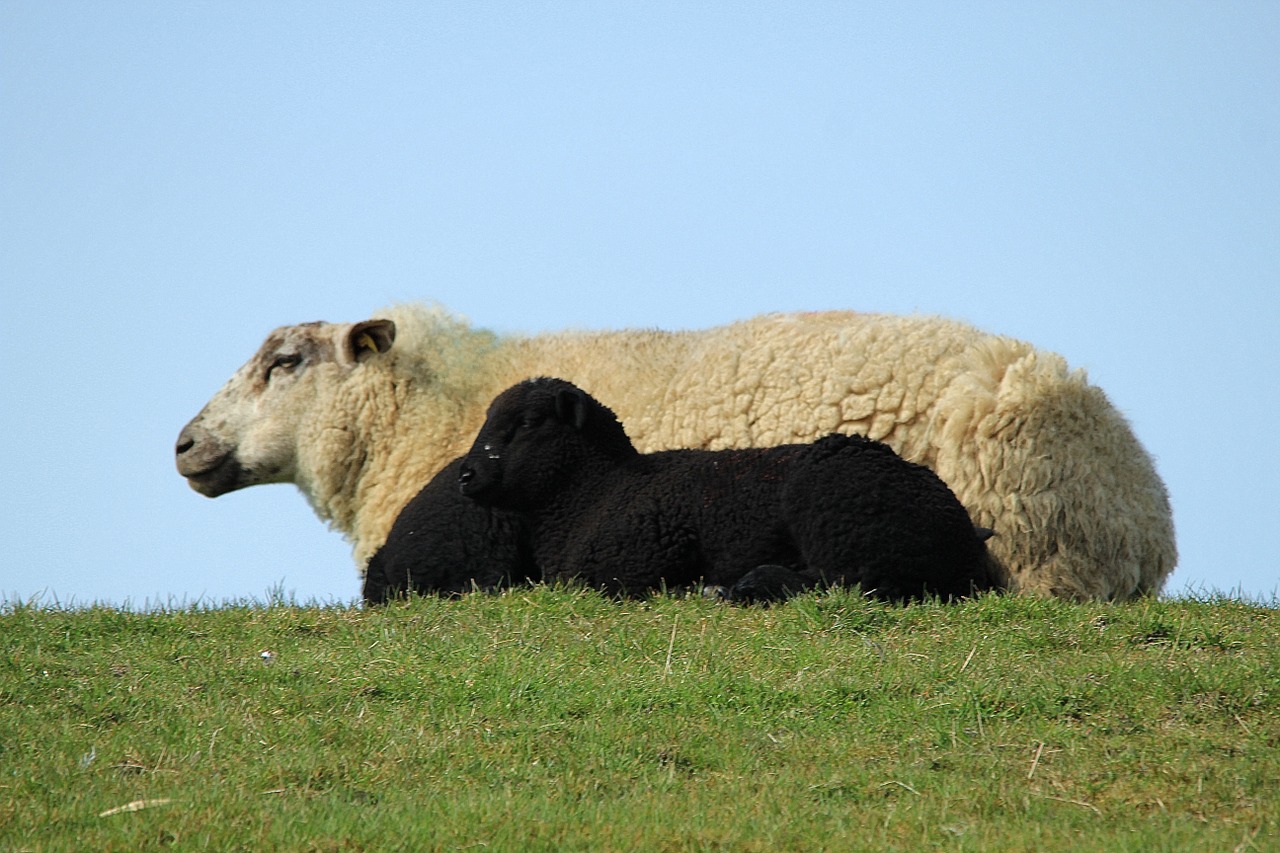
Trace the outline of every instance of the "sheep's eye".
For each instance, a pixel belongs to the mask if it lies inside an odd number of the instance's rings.
[[[519,434],[537,426],[539,422],[536,418],[529,416],[520,416],[508,422],[505,438],[508,442],[516,440]]]
[[[266,373],[266,379],[270,380],[273,374],[277,371],[291,372],[301,363],[302,359],[300,355],[296,354],[282,354],[277,356],[268,369]]]

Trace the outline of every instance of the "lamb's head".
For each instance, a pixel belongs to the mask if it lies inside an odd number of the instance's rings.
[[[463,494],[482,504],[516,510],[530,510],[539,508],[572,482],[576,474],[595,466],[612,464],[637,454],[613,412],[573,384],[560,379],[540,378],[523,381],[498,395],[491,404],[486,419],[460,470],[459,485]]]
[[[296,482],[297,469],[297,438],[299,428],[316,415],[317,406],[323,405],[325,383],[341,383],[366,362],[390,350],[395,339],[395,324],[389,320],[373,320],[352,324],[309,323],[279,328],[271,333],[254,356],[234,374],[197,415],[181,430],[176,447],[177,470],[196,491],[210,498],[257,484]]]

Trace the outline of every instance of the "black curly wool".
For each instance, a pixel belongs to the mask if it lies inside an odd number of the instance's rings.
[[[990,533],[976,530],[967,512],[947,486],[930,469],[904,461],[884,444],[859,436],[832,435],[809,444],[726,451],[686,450],[639,455],[610,410],[569,382],[546,378],[523,382],[499,395],[459,472],[460,490],[481,505],[517,513],[528,522],[535,559],[546,581],[574,581],[624,596],[701,583],[723,587],[735,601],[775,600],[812,587],[859,585],[864,593],[895,601],[931,596],[953,598],[1001,586],[982,540]]]
[[[457,459],[435,476],[400,512],[383,546],[370,559],[364,580],[363,597],[367,603],[376,604],[408,594],[456,595],[476,590],[490,591],[539,579],[527,538],[527,522],[520,516],[480,505],[461,496],[457,484],[462,459]]]

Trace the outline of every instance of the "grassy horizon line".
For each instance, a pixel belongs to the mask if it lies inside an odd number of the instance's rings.
[[[454,600],[418,598],[381,608],[298,605],[270,592],[268,602],[145,612],[109,608],[59,609],[10,603],[0,609],[6,652],[0,678],[0,849],[505,850],[1266,850],[1280,830],[1280,613],[1239,600],[1152,599],[1110,605],[991,595],[962,603],[890,606],[843,591],[806,595],[772,608],[735,608],[693,596],[618,602],[581,590],[536,587]]]

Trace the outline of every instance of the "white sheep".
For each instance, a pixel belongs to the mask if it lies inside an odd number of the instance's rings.
[[[177,469],[199,493],[212,497],[255,484],[295,482],[319,515],[351,540],[360,572],[386,537],[400,510],[436,472],[469,448],[493,396],[519,380],[539,375],[559,375],[610,403],[642,452],[681,447],[717,449],[807,442],[830,432],[858,433],[886,443],[906,459],[929,466],[954,490],[977,524],[997,532],[988,546],[1019,592],[1077,599],[1111,600],[1158,592],[1177,561],[1168,496],[1150,458],[1106,395],[1057,355],[941,318],[833,312],[765,315],[704,331],[571,332],[533,336],[502,336],[478,329],[438,308],[399,306],[380,319],[351,324],[314,323],[279,328],[185,428],[177,441]]]

